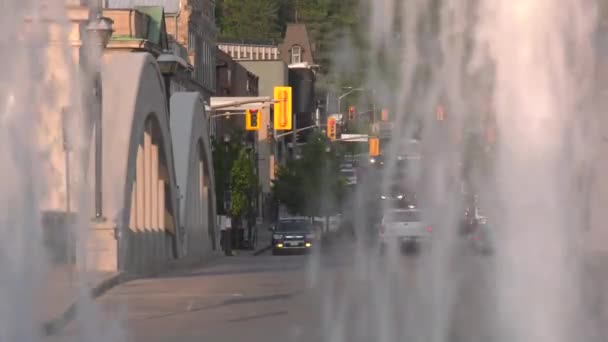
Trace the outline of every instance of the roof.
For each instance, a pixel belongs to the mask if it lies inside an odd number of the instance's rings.
[[[302,61],[306,62],[310,65],[315,65],[313,57],[314,52],[313,45],[311,42],[306,25],[301,23],[292,23],[287,25],[285,36],[283,42],[280,46],[281,55],[285,62],[289,64],[290,54],[290,50],[292,46],[299,45],[302,49]]]
[[[257,46],[278,47],[275,41],[271,39],[244,39],[228,38],[222,37],[218,39],[217,44],[220,45],[224,44],[229,45],[248,45]]]
[[[109,9],[123,9],[134,8],[138,6],[159,6],[164,8],[165,13],[172,14],[176,14],[180,11],[181,0],[106,0],[105,7]]]

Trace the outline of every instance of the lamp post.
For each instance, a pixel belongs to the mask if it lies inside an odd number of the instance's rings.
[[[338,113],[341,113],[341,99],[351,94],[356,92],[360,92],[371,91],[373,96],[375,94],[375,90],[373,89],[359,88],[346,87],[342,88],[345,90],[349,90],[349,91],[343,94],[338,97]],[[373,111],[372,118],[374,117],[375,109],[375,102],[372,102]]]
[[[102,93],[101,84],[100,67],[102,52],[110,41],[113,31],[112,27],[113,20],[99,14],[90,21],[86,28],[88,41],[90,45],[90,51],[95,52],[92,57],[94,68],[93,98],[95,102],[94,110],[95,144],[95,220],[103,221],[102,194],[102,165],[103,161],[102,148]]]
[[[345,90],[349,90],[349,91],[343,94],[338,97],[338,112],[341,113],[341,99],[355,92],[365,91],[365,89],[363,88],[354,88],[354,89],[351,87],[346,87],[342,88]]]

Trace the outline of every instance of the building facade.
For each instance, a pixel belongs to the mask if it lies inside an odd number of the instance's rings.
[[[248,70],[242,65],[236,61],[228,54],[218,48],[216,51],[216,96],[256,97],[259,93],[258,84],[259,80],[258,76]]]
[[[204,98],[208,100],[215,92],[216,85],[215,58],[217,28],[215,22],[215,0],[105,0],[104,6],[109,9],[128,9],[137,7],[140,9],[147,6],[161,6],[164,10],[165,21],[170,47],[173,47],[175,43],[186,47],[189,62],[194,66],[194,80],[199,86],[199,90]]]
[[[253,44],[229,42],[222,41],[224,42],[218,42],[218,48],[230,56],[234,60],[238,61],[251,60],[262,60],[269,61],[278,60],[281,58],[281,54],[277,45],[269,44]]]
[[[314,45],[310,38],[305,24],[295,23],[288,24],[283,42],[279,46],[281,59],[288,65],[295,65],[299,64],[308,65],[314,65]]]

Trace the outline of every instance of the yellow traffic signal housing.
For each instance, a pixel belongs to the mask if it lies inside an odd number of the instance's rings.
[[[330,140],[336,140],[337,134],[337,121],[335,117],[329,117],[327,123],[327,135]]]
[[[383,109],[381,113],[381,121],[389,121],[389,114],[387,109]]]
[[[274,130],[292,130],[292,87],[274,87]]]
[[[445,109],[441,105],[437,107],[436,117],[437,121],[444,121],[445,119]]]
[[[375,137],[370,137],[369,140],[369,153],[370,157],[379,156],[380,154],[380,142],[379,138]]]
[[[246,130],[251,131],[256,131],[260,129],[261,127],[261,114],[259,110],[257,109],[247,109],[246,112]]]

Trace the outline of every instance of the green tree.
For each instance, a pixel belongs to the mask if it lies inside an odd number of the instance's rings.
[[[224,141],[221,139],[213,141],[213,157],[215,182],[216,196],[216,202],[218,214],[223,215],[229,214],[225,209],[225,198],[230,185],[231,172],[234,163],[238,156],[241,149],[243,148],[241,143],[244,133],[236,131],[232,133],[232,138],[228,141]]]
[[[282,32],[279,17],[280,0],[221,0],[216,5],[216,11],[217,21],[221,38],[244,40],[279,40]]]
[[[255,173],[255,165],[252,154],[249,150],[242,148],[239,152],[238,156],[233,165],[231,171],[231,215],[237,222],[250,213],[254,199],[257,183]]]
[[[345,182],[339,171],[339,167],[341,159],[341,152],[331,145],[325,136],[320,134],[312,134],[302,149],[301,158],[289,161],[285,166],[279,168],[273,188],[275,198],[293,214],[309,216],[326,216],[335,213],[339,210],[343,197],[345,186]]]

